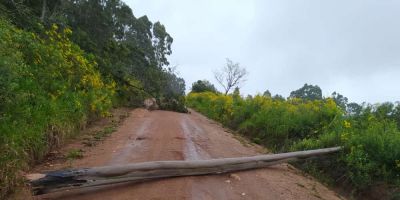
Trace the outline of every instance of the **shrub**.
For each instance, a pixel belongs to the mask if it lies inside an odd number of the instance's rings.
[[[315,137],[331,126],[332,122],[340,112],[333,100],[329,99],[312,101],[305,101],[298,99],[291,99],[287,101],[278,100],[263,96],[257,95],[255,97],[243,99],[241,96],[215,94],[215,93],[206,92],[204,93],[190,93],[187,97],[187,101],[188,105],[212,118],[221,122],[225,125],[237,130],[251,138],[256,138],[257,142],[265,145],[277,151],[285,151],[293,141],[307,137]]]
[[[55,25],[49,30],[44,32],[42,36],[15,28],[4,20],[0,20],[0,134],[0,191],[0,198],[18,182],[18,171],[41,159],[50,149],[60,144],[64,138],[76,133],[86,122],[91,117],[107,114],[107,110],[112,106],[112,97],[114,93],[114,82],[104,82],[96,68],[96,64],[90,56],[85,54],[79,47],[69,41],[68,35],[72,32],[68,29],[61,30]]]
[[[312,171],[322,171],[334,180],[350,183],[355,192],[362,192],[375,185],[384,184],[396,187],[400,186],[400,131],[398,127],[398,119],[394,116],[382,113],[396,113],[386,109],[382,111],[382,106],[373,107],[369,106],[365,107],[356,115],[345,115],[341,109],[336,105],[333,99],[329,98],[318,100],[305,100],[294,98],[288,100],[276,99],[266,96],[257,95],[245,99],[237,95],[223,95],[206,92],[207,93],[190,93],[187,97],[188,105],[211,118],[217,120],[252,139],[256,143],[265,145],[276,152],[313,149],[337,146],[343,146],[344,150],[340,153],[308,161],[298,165],[304,169],[312,169]]]

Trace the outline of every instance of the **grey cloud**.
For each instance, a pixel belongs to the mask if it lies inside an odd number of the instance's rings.
[[[132,7],[136,16],[147,14],[152,21],[160,21],[165,24],[168,32],[174,37],[173,54],[170,58],[171,63],[179,65],[178,69],[190,88],[191,83],[199,79],[207,79],[216,84],[211,71],[223,66],[227,57],[247,68],[250,73],[248,80],[242,89],[243,93],[253,94],[267,90],[287,96],[291,91],[300,87],[305,83],[318,84],[327,96],[335,90],[345,95],[352,101],[361,102],[365,101],[370,102],[395,101],[400,100],[400,56],[400,1],[356,0],[351,1],[341,0],[330,1],[308,0],[284,0],[266,1],[258,0],[216,1],[212,0],[196,1],[131,0],[125,2]]]

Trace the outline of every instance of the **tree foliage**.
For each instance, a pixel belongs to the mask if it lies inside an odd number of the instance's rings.
[[[271,92],[268,90],[266,90],[263,94],[264,97],[270,97],[271,99],[272,95]]]
[[[169,74],[174,72],[168,68],[169,63],[167,58],[172,52],[171,47],[173,39],[167,32],[165,27],[159,22],[152,23],[146,16],[137,18],[126,4],[119,0],[62,0],[48,1],[43,0],[39,1],[7,1],[1,4],[8,10],[8,15],[17,26],[26,30],[31,30],[40,33],[40,28],[36,27],[39,21],[47,28],[53,24],[57,24],[62,29],[67,27],[73,30],[71,38],[73,42],[80,46],[85,52],[93,54],[103,78],[111,78],[117,83],[116,88],[119,102],[124,104],[139,105],[145,97],[152,96],[158,98],[172,95],[167,94],[170,90],[163,84],[168,83],[176,85],[181,83],[171,83],[171,81],[183,81]],[[43,8],[46,15],[42,18]],[[180,88],[180,93],[184,93],[184,89]]]
[[[321,100],[322,98],[322,92],[321,88],[317,85],[313,85],[303,84],[305,85],[297,90],[291,92],[290,94],[290,98],[298,98],[306,100]]]
[[[347,110],[348,98],[336,92],[333,92],[332,95],[332,97],[336,104],[344,111],[346,111]]]
[[[191,91],[192,92],[198,93],[203,92],[210,92],[217,93],[217,90],[214,85],[207,80],[198,80],[192,84]]]

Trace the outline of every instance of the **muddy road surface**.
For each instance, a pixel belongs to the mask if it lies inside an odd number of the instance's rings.
[[[257,155],[266,152],[263,148],[249,143],[228,132],[218,124],[193,111],[190,115],[165,111],[149,111],[142,109],[136,109],[131,111],[130,115],[118,129],[112,135],[102,142],[84,153],[84,157],[68,163],[74,167],[87,167],[162,160],[194,160]],[[99,188],[69,191],[44,195],[34,199],[53,199],[96,200],[105,199],[109,200],[152,199],[237,199],[269,199],[273,200],[286,199],[304,200],[313,199],[341,199],[338,195],[313,179],[304,175],[298,170],[287,164],[282,164],[268,168],[234,173],[218,175],[171,178],[135,184],[124,184]],[[61,168],[62,166],[52,168]]]

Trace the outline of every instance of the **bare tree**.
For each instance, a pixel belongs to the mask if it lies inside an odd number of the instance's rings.
[[[225,91],[225,96],[233,87],[238,86],[245,81],[247,81],[245,79],[248,73],[246,69],[240,67],[239,63],[235,63],[231,61],[231,60],[227,58],[227,62],[226,66],[221,69],[220,71],[216,71],[214,72],[214,76],[218,83],[223,87]]]

